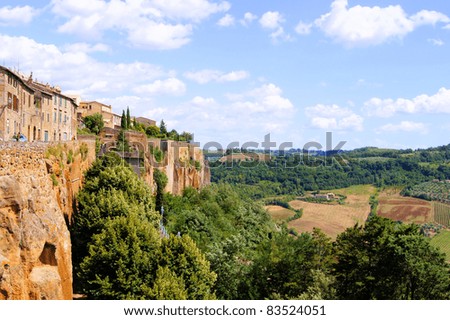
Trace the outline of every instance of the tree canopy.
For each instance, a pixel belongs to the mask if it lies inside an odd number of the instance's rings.
[[[99,113],[95,113],[95,114],[88,116],[84,117],[83,120],[84,124],[88,130],[93,133],[97,135],[98,135],[103,128],[104,126],[103,116]]]

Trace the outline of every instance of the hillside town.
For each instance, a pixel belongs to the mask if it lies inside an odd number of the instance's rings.
[[[101,114],[103,119],[105,128],[120,129],[122,116],[114,113],[111,106],[95,101],[82,101],[81,97],[63,93],[59,86],[41,83],[34,79],[32,73],[27,77],[16,71],[0,65],[0,141],[38,141],[47,142],[76,140],[78,128],[83,126],[83,118],[97,113]],[[154,120],[136,116],[134,120],[147,126],[157,124]]]

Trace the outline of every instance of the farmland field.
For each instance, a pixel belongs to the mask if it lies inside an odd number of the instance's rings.
[[[434,220],[435,222],[447,227],[450,227],[450,207],[449,205],[438,202],[433,202]]]
[[[353,186],[348,188],[335,190],[323,191],[321,192],[330,192],[347,196],[344,205],[332,204],[323,204],[311,203],[298,200],[291,201],[290,204],[294,209],[299,209],[303,208],[303,214],[301,218],[290,222],[289,227],[293,228],[299,232],[311,232],[314,227],[319,228],[326,234],[334,239],[340,233],[353,226],[358,223],[364,224],[370,211],[369,200],[370,195],[376,191],[373,186],[363,185],[365,186]]]
[[[447,261],[450,261],[450,231],[446,230],[441,230],[440,233],[431,239],[431,244],[436,247],[438,247],[441,251],[445,253],[447,258]]]
[[[290,217],[294,216],[295,212],[286,208],[276,205],[269,205],[264,207],[266,208],[266,209],[272,218],[272,219],[276,221],[276,222],[285,220],[289,218]]]
[[[377,214],[380,216],[392,219],[392,220],[420,224],[428,222],[433,222],[434,218],[432,204],[431,202],[419,199],[400,196],[400,188],[387,188],[380,193],[378,198],[379,202]]]

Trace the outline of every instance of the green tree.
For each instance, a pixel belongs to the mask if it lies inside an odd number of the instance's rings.
[[[185,287],[183,278],[179,277],[172,271],[167,267],[162,267],[160,266],[157,271],[155,280],[152,288],[149,294],[150,298],[156,300],[184,300],[188,299],[188,294]]]
[[[188,236],[180,237],[173,236],[168,239],[162,239],[154,226],[134,213],[127,216],[111,219],[106,222],[101,232],[93,236],[89,249],[89,254],[82,260],[80,277],[85,285],[85,291],[91,299],[190,299],[195,300],[216,298],[212,290],[216,275],[209,269],[209,263],[193,242]]]
[[[131,117],[129,108],[127,105],[126,120],[127,129],[130,129],[131,127]]]
[[[204,300],[215,299],[215,295],[212,290],[216,278],[216,274],[210,270],[210,263],[196,245],[194,241],[187,235],[180,236],[172,236],[167,239],[163,239],[159,264],[164,267],[167,266],[178,277],[182,279],[186,290],[188,299],[197,300]]]
[[[450,286],[449,268],[445,261],[444,255],[430,245],[428,239],[420,235],[418,225],[401,224],[374,215],[364,226],[356,226],[339,235],[336,241],[335,248],[336,261],[333,273],[336,279],[337,298],[344,299],[448,299]]]
[[[249,298],[254,299],[292,299],[304,296],[309,292],[320,289],[316,283],[318,273],[327,274],[329,267],[326,262],[332,259],[326,255],[330,254],[331,243],[328,238],[317,240],[312,234],[304,233],[297,237],[289,236],[286,230],[283,232],[277,233],[271,238],[262,243],[259,256],[253,261],[252,270],[248,278],[249,294]],[[320,295],[325,298],[332,298],[328,295],[333,292],[327,286],[323,292],[319,291]]]
[[[159,135],[160,134],[160,130],[158,126],[154,125],[149,125],[145,130],[146,135],[149,137],[155,137]]]
[[[165,137],[166,137],[168,133],[166,125],[164,121],[165,120],[161,120],[161,122],[159,128],[160,134],[164,136]]]
[[[116,149],[121,152],[129,152],[130,150],[130,148],[128,140],[126,139],[124,129],[120,130],[117,140]]]
[[[172,129],[168,134],[168,138],[175,141],[179,141],[180,139],[180,137],[178,133],[175,129]]]
[[[103,128],[104,127],[104,123],[102,115],[100,113],[96,113],[94,114],[89,116],[83,117],[83,121],[86,127],[87,128],[93,133],[97,135],[98,135]]]
[[[84,292],[92,299],[150,299],[154,297],[152,290],[155,274],[158,267],[157,257],[159,256],[161,239],[156,228],[136,214],[130,214],[106,221],[104,227],[99,233],[94,235],[89,246],[89,254],[82,260],[80,276],[81,280],[84,285]]]
[[[127,128],[127,124],[125,110],[123,110],[121,120],[121,129],[125,130],[129,129]]]
[[[108,154],[98,159],[86,174],[85,186],[77,196],[78,208],[71,230],[76,290],[86,293],[90,299],[214,299],[213,287],[216,276],[210,269],[209,263],[193,241],[187,235],[180,237],[161,238],[159,231],[159,215],[153,210],[154,204],[150,190],[116,154]]]
[[[249,263],[245,263],[247,257],[245,255],[245,239],[239,235],[234,235],[229,238],[222,241],[211,244],[211,247],[207,253],[207,257],[211,264],[211,268],[217,275],[217,280],[214,287],[216,294],[220,299],[229,300],[236,300],[246,295],[241,292],[243,289],[242,285],[243,279],[247,279],[250,268]]]
[[[179,136],[180,140],[186,141],[189,142],[193,140],[194,135],[191,133],[183,131],[181,135]]]
[[[156,185],[156,197],[155,206],[157,211],[160,212],[164,202],[165,187],[167,186],[168,180],[168,179],[165,173],[157,169],[154,169],[153,176],[154,181]]]
[[[157,227],[159,222],[159,216],[154,209],[154,203],[151,195],[151,191],[145,183],[139,179],[130,167],[119,156],[114,153],[108,153],[95,161],[93,165],[85,174],[85,183],[83,189],[77,194],[77,209],[70,228],[72,241],[72,249],[74,266],[75,284],[77,290],[82,287],[77,277],[80,271],[80,263],[88,253],[88,246],[92,239],[93,235],[100,233],[103,229],[106,222],[110,219],[117,217],[122,217],[132,214],[137,214]]]

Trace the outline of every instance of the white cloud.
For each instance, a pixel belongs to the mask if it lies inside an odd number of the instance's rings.
[[[19,6],[15,7],[7,6],[0,8],[0,26],[12,26],[30,23],[35,16],[39,14],[39,10],[36,9],[30,6],[26,5],[27,6]]]
[[[348,0],[336,0],[332,3],[330,12],[323,15],[315,21],[315,25],[321,29],[325,34],[339,42],[349,46],[360,46],[377,45],[392,39],[400,39],[420,26],[425,25],[434,25],[440,22],[448,23],[450,20],[447,16],[439,12],[423,10],[412,16],[408,16],[400,5],[381,7],[376,6],[372,7],[357,5],[352,7],[348,7]]]
[[[434,45],[435,46],[442,46],[446,43],[444,41],[440,39],[435,39],[432,38],[428,39],[428,42]]]
[[[73,52],[81,52],[85,53],[94,52],[106,52],[110,51],[110,49],[107,45],[100,43],[93,45],[86,43],[75,43],[71,44],[65,45],[63,49],[66,51]]]
[[[39,43],[34,40],[24,37],[13,37],[0,34],[0,60],[5,61],[5,65],[15,65],[18,59],[21,63],[21,70],[28,74],[32,71],[39,81],[61,86],[63,91],[80,94],[87,99],[98,98],[103,93],[108,91],[111,96],[119,95],[126,91],[162,78],[174,77],[168,71],[164,71],[161,67],[146,63],[137,62],[129,63],[105,63],[94,59],[89,54],[97,45],[91,47],[81,44],[59,48],[53,45]],[[81,46],[82,50],[78,50]]]
[[[138,1],[112,1],[108,2],[101,0],[52,0],[52,11],[57,15],[67,19],[64,23],[58,27],[58,32],[76,34],[86,39],[99,39],[105,31],[111,30],[125,35],[132,45],[153,50],[163,50],[180,48],[190,42],[194,26],[213,14],[227,11],[230,7],[229,3],[225,1],[214,3],[207,0],[174,0],[170,1],[160,0]]]
[[[381,127],[378,131],[378,133],[385,132],[415,132],[419,133],[424,134],[428,132],[428,128],[427,127],[424,123],[408,121],[402,121],[398,124],[387,124]]]
[[[285,21],[285,19],[279,12],[275,11],[269,11],[264,13],[259,20],[260,25],[265,29],[273,30],[271,31],[270,38],[275,42],[280,39],[286,41],[292,40],[291,39],[290,35],[286,34],[282,25]]]
[[[244,14],[244,18],[240,20],[240,23],[245,26],[247,26],[251,24],[252,22],[258,18],[257,16],[250,12],[247,12]]]
[[[306,108],[305,111],[306,116],[311,119],[311,126],[317,128],[325,130],[341,130],[362,131],[364,119],[359,115],[355,114],[352,110],[348,108],[344,108],[337,105],[329,105],[317,104],[317,105]]]
[[[182,95],[186,92],[186,86],[183,82],[178,79],[174,78],[170,78],[165,80],[156,80],[149,84],[139,86],[134,89],[134,92],[139,94],[160,95],[173,95],[177,96]]]
[[[171,19],[183,19],[195,21],[199,21],[207,18],[211,15],[216,13],[228,11],[231,7],[230,3],[223,1],[216,3],[211,2],[208,0],[173,0],[169,1],[165,0],[150,0],[147,7],[154,7],[160,10],[163,16],[167,17]]]
[[[226,27],[233,26],[235,23],[235,19],[232,15],[228,14],[225,15],[225,16],[220,19],[216,24],[222,27]]]
[[[242,70],[234,71],[228,73],[224,73],[220,71],[216,70],[204,69],[206,70],[202,70],[195,72],[187,72],[183,75],[187,78],[196,82],[200,84],[205,84],[213,81],[218,82],[230,82],[242,80],[249,77],[248,72]]]
[[[311,33],[311,30],[313,25],[311,24],[307,24],[301,21],[300,21],[295,28],[295,30],[298,34],[303,35],[307,35]]]
[[[192,26],[190,25],[177,24],[175,25],[162,23],[158,23],[151,21],[144,21],[142,25],[138,28],[134,28],[129,31],[129,41],[138,47],[157,50],[177,49],[185,45],[190,42],[190,37],[192,33]]]
[[[183,103],[177,103],[173,105],[165,105],[159,101],[153,101],[150,96],[127,96],[123,98],[111,99],[106,100],[105,103],[122,106],[130,106],[132,112],[141,110],[141,114],[157,120],[163,119],[170,127],[195,133],[195,139],[203,144],[209,141],[218,141],[225,147],[230,141],[255,141],[262,142],[265,134],[271,133],[273,137],[284,132],[288,132],[293,120],[294,108],[289,99],[283,96],[282,90],[274,84],[268,83],[240,93],[231,95],[235,98],[231,100],[218,101],[211,97],[199,95]]]
[[[265,84],[260,87],[252,90],[240,95],[236,96],[233,100],[237,100],[232,103],[232,105],[235,109],[247,110],[247,112],[252,113],[281,112],[285,111],[289,112],[293,110],[293,105],[289,99],[283,97],[281,88],[273,84]],[[281,113],[277,116],[281,116],[284,114]]]
[[[196,106],[205,107],[212,106],[216,105],[216,102],[214,98],[206,98],[199,96],[195,96],[191,101],[192,104]]]
[[[410,17],[412,21],[413,21],[415,26],[428,25],[433,25],[433,26],[440,22],[448,23],[450,20],[445,14],[439,12],[426,10],[423,10],[415,14]]]
[[[389,99],[372,98],[363,105],[365,110],[370,116],[385,117],[390,117],[400,113],[414,114],[421,113],[433,113],[450,114],[450,90],[442,87],[437,93],[431,96],[423,94],[411,99],[400,98],[395,100]]]
[[[279,28],[281,24],[285,22],[285,20],[281,14],[279,12],[275,11],[275,12],[270,11],[263,14],[259,21],[262,27],[264,28],[271,29],[275,29]]]

